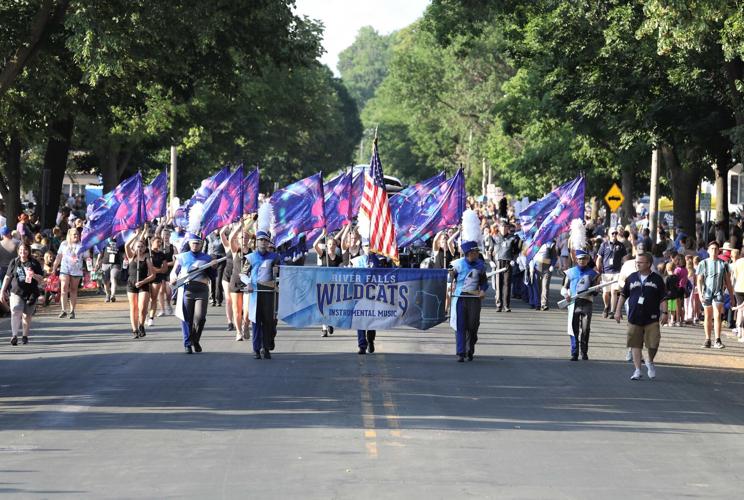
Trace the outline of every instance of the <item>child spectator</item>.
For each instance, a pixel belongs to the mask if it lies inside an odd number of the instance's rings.
[[[669,299],[667,302],[668,306],[668,322],[666,326],[678,326],[677,319],[678,309],[677,305],[679,301],[678,298],[681,291],[678,277],[675,273],[675,264],[672,262],[668,262],[664,268],[664,273],[662,276],[664,277],[665,285]]]

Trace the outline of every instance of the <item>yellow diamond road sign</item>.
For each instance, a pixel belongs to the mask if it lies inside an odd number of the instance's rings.
[[[621,190],[615,182],[605,196],[604,199],[610,208],[611,212],[616,212],[623,202],[624,201],[624,197]]]

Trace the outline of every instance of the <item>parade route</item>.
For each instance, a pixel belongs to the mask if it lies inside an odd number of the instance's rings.
[[[453,333],[444,324],[428,331],[401,330],[379,333],[375,355],[357,356],[355,332],[339,331],[330,338],[320,338],[319,330],[281,327],[273,360],[252,360],[249,342],[234,342],[232,333],[224,331],[223,309],[211,308],[203,341],[205,353],[185,356],[175,318],[159,318],[144,340],[128,340],[125,301],[99,305],[89,298],[75,321],[59,320],[49,314],[39,317],[30,345],[13,347],[4,342],[0,351],[0,494],[39,498],[186,498],[585,498],[736,497],[744,458],[744,374],[741,369],[744,347],[732,342],[726,350],[702,352],[700,328],[665,329],[656,380],[628,381],[632,368],[625,360],[623,327],[595,316],[589,361],[569,362],[564,312],[557,310],[539,313],[518,304],[513,313],[496,313],[492,306],[484,309],[475,362],[455,363]]]

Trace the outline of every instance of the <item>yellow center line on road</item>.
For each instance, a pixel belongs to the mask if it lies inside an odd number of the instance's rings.
[[[400,421],[397,408],[393,400],[392,395],[390,378],[386,362],[386,357],[381,354],[382,382],[381,386],[383,398],[383,406],[385,410],[385,414],[387,425],[390,431],[390,435],[395,438],[401,438]],[[397,446],[403,446],[401,442],[393,441],[390,445]]]
[[[361,406],[365,440],[365,445],[369,458],[378,458],[377,433],[375,429],[375,418],[374,407],[372,403],[372,396],[369,387],[369,379],[366,374],[360,373]]]

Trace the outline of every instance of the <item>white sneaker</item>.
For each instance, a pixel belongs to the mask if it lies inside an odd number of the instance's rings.
[[[157,312],[156,317],[163,317],[165,313],[162,310]]]
[[[632,353],[631,349],[628,349],[626,353],[626,357],[625,358],[626,362],[631,362],[632,360]]]
[[[653,363],[649,361],[646,364],[647,371],[647,375],[649,379],[654,379],[656,375],[654,362]]]
[[[237,333],[235,339],[235,341],[243,341],[243,337],[241,333]]]
[[[744,343],[744,336],[742,336],[738,338],[737,341],[741,343]]]
[[[166,314],[169,316],[170,316],[174,315],[174,311],[172,307],[168,305]]]
[[[145,325],[145,326],[150,327],[153,325],[153,319],[148,317],[146,320]]]
[[[642,374],[640,369],[635,369],[633,375],[629,378],[632,380],[639,380],[642,378]]]

